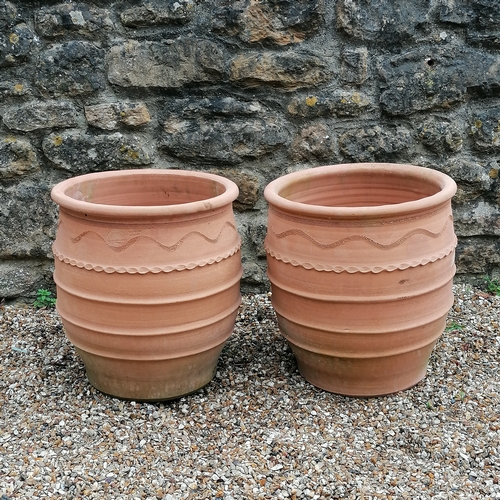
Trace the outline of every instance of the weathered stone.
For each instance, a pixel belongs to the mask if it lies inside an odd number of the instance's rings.
[[[168,101],[163,114],[167,117],[164,123],[164,132],[160,144],[169,154],[180,158],[198,161],[215,161],[230,164],[240,163],[245,158],[256,158],[272,152],[287,142],[289,133],[281,119],[258,102],[238,100],[231,97],[222,98],[186,99]]]
[[[452,2],[448,2],[441,6],[439,14],[440,21],[457,25],[462,26],[466,28],[466,38],[469,43],[486,47],[489,46],[497,49],[500,45],[500,11],[496,0],[455,0]]]
[[[489,271],[492,266],[500,266],[500,239],[496,238],[473,237],[471,238],[461,238],[458,245],[455,259],[458,273],[466,273],[483,274]]]
[[[233,203],[234,208],[238,211],[241,212],[248,210],[253,209],[258,199],[260,186],[258,178],[256,176],[243,172],[232,169],[211,169],[209,172],[226,177],[236,183],[239,189],[239,194],[237,198]]]
[[[470,128],[474,143],[474,147],[479,151],[492,152],[500,151],[500,131],[499,127],[500,121],[500,106],[490,106],[486,108],[479,108],[471,112],[469,120]]]
[[[31,93],[29,86],[25,81],[17,80],[5,81],[0,81],[0,96],[5,98],[10,97],[23,96]]]
[[[315,34],[323,22],[324,0],[282,0],[278,2],[271,0],[265,0],[257,2],[249,0],[233,2],[230,7],[218,9],[215,14],[214,28],[217,32],[232,35],[238,35],[240,39],[248,43],[267,42],[278,45],[285,45],[301,42]]]
[[[325,116],[353,117],[358,116],[370,108],[370,100],[363,94],[358,92],[336,91],[331,94],[323,92],[319,94],[312,94],[305,97],[296,98],[292,99],[288,106],[288,111],[291,115],[306,118],[312,118]]]
[[[81,174],[94,171],[118,169],[135,166],[151,165],[153,156],[147,144],[142,139],[125,136],[121,133],[93,136],[77,131],[65,131],[60,133],[51,133],[43,142],[43,150],[48,159],[57,167],[68,171],[74,174]]]
[[[409,131],[403,127],[391,127],[381,128],[380,126],[368,127],[350,130],[339,137],[340,152],[351,160],[359,162],[390,160],[395,154],[407,149],[411,143],[411,139]]]
[[[331,134],[326,126],[322,124],[318,124],[303,128],[300,132],[294,139],[290,148],[289,155],[292,160],[297,161],[309,162],[316,160],[332,160],[336,157],[335,144]]]
[[[51,275],[53,271],[51,261],[23,260],[8,261],[0,262],[0,298],[6,299],[24,297],[34,297],[38,288],[47,288],[53,281]]]
[[[105,87],[103,51],[90,42],[72,41],[60,45],[56,45],[42,53],[37,60],[35,82],[42,95],[56,97],[65,95],[70,96],[92,93]]]
[[[113,24],[106,10],[90,5],[83,3],[70,3],[68,4],[61,4],[54,6],[42,8],[36,15],[36,26],[37,32],[46,37],[54,37],[71,33],[76,33],[84,35],[88,35],[96,31],[112,28]]]
[[[259,115],[266,113],[266,108],[257,101],[243,101],[235,99],[231,97],[223,97],[221,98],[211,98],[192,100],[190,99],[176,100],[172,109],[174,113],[186,116],[210,116],[243,117]]]
[[[264,242],[267,232],[267,225],[260,223],[250,223],[247,228],[248,237],[251,242],[254,246],[255,251],[257,258],[266,258],[267,254],[264,246]]]
[[[50,186],[38,179],[26,181],[5,187],[0,186],[0,258],[6,259],[19,258],[48,258],[52,256],[51,245],[55,235],[55,223],[57,216],[57,208],[50,198]]]
[[[479,163],[477,160],[465,158],[455,158],[438,169],[452,177],[457,183],[457,192],[453,199],[454,203],[458,204],[462,204],[476,199],[492,189],[496,181],[497,171],[494,166],[488,163]]]
[[[422,33],[429,21],[428,17],[429,5],[428,0],[415,0],[411,2],[395,2],[388,0],[379,1],[375,2],[371,0],[339,0],[336,5],[337,22],[337,28],[352,37],[370,41],[397,43],[406,40],[411,40]]]
[[[500,12],[497,0],[453,0],[453,2],[447,2],[442,5],[439,13],[440,21],[467,26],[473,24],[484,28],[500,26]]]
[[[380,74],[382,92],[380,100],[383,110],[392,115],[407,115],[415,112],[437,108],[448,108],[466,100],[467,93],[487,94],[493,90],[500,88],[500,56],[495,56],[483,51],[462,48],[458,49],[448,46],[438,46],[412,50],[402,55],[388,58],[382,65]]]
[[[26,59],[32,48],[34,41],[34,34],[25,23],[20,23],[12,29],[8,29],[4,33],[0,33],[0,67],[10,66],[18,64]]]
[[[430,118],[418,127],[418,134],[423,144],[433,151],[439,154],[445,154],[451,152],[457,152],[462,149],[463,143],[462,131],[455,121],[434,118]]]
[[[367,76],[368,52],[366,48],[362,47],[363,48],[346,49],[342,52],[341,71],[340,75],[342,80],[346,83],[360,85],[365,82]]]
[[[245,291],[245,286],[253,286],[259,286],[268,283],[266,271],[264,266],[260,266],[256,263],[248,261],[243,260],[243,272],[242,281],[245,285],[243,285],[243,291]]]
[[[494,235],[495,236],[500,236],[500,207],[497,203],[493,203],[486,200],[478,199],[471,202],[454,205],[454,226],[457,236],[461,237]]]
[[[473,45],[477,45],[483,47],[490,47],[497,50],[500,46],[500,30],[477,31],[472,29],[468,29],[466,38],[468,43]]]
[[[164,125],[164,132],[161,137],[160,146],[170,154],[179,158],[197,161],[211,161],[232,164],[240,163],[245,158],[256,158],[272,152],[282,145],[286,143],[288,135],[280,121],[276,118],[268,116],[260,118],[235,119],[214,117],[213,119],[186,119],[172,118],[167,120]]]
[[[151,42],[140,42],[133,40],[129,41],[122,45],[111,47],[108,58],[108,79],[113,84],[125,87],[150,87],[177,88],[189,83],[215,82],[221,80],[224,74],[224,52],[218,45],[210,41],[197,38],[180,38],[170,44]]]
[[[476,19],[476,15],[471,7],[460,2],[455,0],[454,2],[447,4],[441,6],[439,13],[439,17],[441,22],[450,23],[460,25],[467,25],[471,23]]]
[[[88,123],[95,127],[107,130],[116,130],[120,124],[132,127],[140,126],[149,123],[151,119],[148,109],[143,103],[131,103],[121,102],[119,103],[106,103],[95,105],[85,106],[85,115]]]
[[[6,111],[3,117],[4,124],[9,128],[14,130],[27,131],[56,127],[75,127],[77,124],[78,113],[72,102],[50,100],[48,101],[35,101],[19,106],[10,109]]]
[[[142,27],[173,24],[184,24],[190,21],[193,16],[195,6],[193,0],[169,0],[160,2],[156,0],[143,2],[139,5],[133,7],[122,12],[120,17],[122,24],[128,27]]]
[[[19,23],[21,19],[20,18],[17,8],[12,2],[8,1],[3,1],[0,4],[0,30],[3,31]]]
[[[19,139],[12,137],[7,137],[0,140],[0,180],[12,179],[38,171],[40,167],[34,147],[26,139]]]
[[[300,88],[314,86],[329,80],[330,74],[324,61],[314,55],[295,52],[284,53],[262,52],[263,53],[243,54],[236,57],[231,61],[230,76],[231,81],[247,87],[255,87],[263,85],[275,86],[287,90],[294,90]]]

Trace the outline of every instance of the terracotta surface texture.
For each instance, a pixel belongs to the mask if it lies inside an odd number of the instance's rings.
[[[425,376],[428,359],[436,341],[444,330],[446,315],[453,302],[452,281],[455,273],[454,250],[456,245],[450,201],[456,190],[455,182],[443,173],[420,167],[394,164],[350,164],[319,167],[286,175],[267,185],[265,196],[269,203],[268,230],[265,243],[268,259],[268,273],[272,286],[272,302],[278,316],[281,331],[295,353],[300,371],[308,381],[331,392],[357,396],[370,396],[391,393],[413,386]]]
[[[232,331],[241,298],[239,285],[241,274],[240,242],[231,205],[238,195],[238,188],[233,182],[217,175],[188,171],[147,169],[89,174],[67,180],[53,187],[52,198],[60,207],[58,231],[53,247],[55,258],[54,278],[57,286],[57,308],[62,318],[67,335],[84,361],[89,381],[101,391],[120,398],[147,401],[173,399],[197,390],[212,379],[222,347]]]

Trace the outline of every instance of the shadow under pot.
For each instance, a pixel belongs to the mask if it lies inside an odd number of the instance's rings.
[[[451,200],[456,191],[456,184],[450,177],[434,170],[411,165],[370,163],[324,166],[288,174],[270,183],[264,193],[269,204],[268,229],[265,243],[273,306],[277,314],[280,329],[294,352],[300,373],[311,383],[330,392],[354,396],[372,396],[392,393],[411,387],[424,378],[432,349],[445,328],[447,314],[453,303],[452,281],[455,273],[454,252],[457,241],[453,227]]]
[[[69,179],[58,184],[52,189],[52,198],[59,206],[59,223],[53,249],[55,260],[54,280],[57,286],[57,309],[62,319],[67,336],[83,360],[90,383],[103,392],[116,397],[140,401],[155,401],[177,398],[195,391],[210,382],[214,375],[218,359],[224,344],[232,332],[241,297],[239,284],[242,271],[240,252],[240,242],[231,205],[238,195],[238,188],[232,181],[216,175],[189,171],[145,169],[94,173]]]

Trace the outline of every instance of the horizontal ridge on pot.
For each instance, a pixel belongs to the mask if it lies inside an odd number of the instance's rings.
[[[241,240],[238,234],[231,205],[239,193],[236,185],[224,177],[198,172],[147,169],[91,174],[67,180],[54,187],[52,197],[60,206],[59,226],[53,248],[56,257],[54,277],[58,290],[57,306],[68,336],[84,361],[89,381],[102,392],[127,399],[151,401],[176,398],[197,390],[212,379],[222,347],[232,331],[241,298],[239,284],[242,273],[240,253]]]
[[[451,211],[451,198],[457,189],[454,181],[444,174],[420,167],[390,164],[350,164],[315,168],[286,175],[268,185],[264,193],[269,204],[268,231],[265,242],[268,259],[268,273],[272,288],[272,302],[278,316],[280,329],[295,353],[300,371],[311,383],[330,391],[348,395],[366,396],[384,394],[408,388],[423,378],[432,348],[444,329],[447,313],[453,302],[451,286],[455,271],[454,252],[456,242]]]

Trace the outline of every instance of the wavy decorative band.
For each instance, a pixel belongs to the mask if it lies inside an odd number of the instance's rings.
[[[302,267],[306,269],[311,270],[340,273],[345,271],[351,274],[356,272],[365,273],[372,273],[377,274],[383,271],[389,271],[402,270],[428,264],[444,258],[453,253],[456,246],[456,242],[438,254],[430,257],[412,261],[393,264],[388,264],[384,266],[347,266],[335,265],[319,264],[303,263],[289,258],[271,250],[266,247],[267,253],[272,257],[287,264],[290,264],[295,267]]]
[[[204,260],[200,260],[183,264],[159,266],[105,266],[88,262],[79,261],[70,258],[64,255],[55,248],[54,244],[52,248],[54,255],[60,261],[78,268],[83,268],[87,270],[92,270],[98,272],[104,272],[109,274],[113,273],[142,274],[152,273],[154,274],[162,272],[168,273],[174,271],[180,271],[193,269],[197,267],[202,267],[219,262],[232,256],[240,250],[241,244],[241,238],[239,238],[237,244],[230,250],[222,254],[212,258]]]
[[[164,250],[171,252],[177,249],[189,238],[197,235],[209,243],[214,244],[219,241],[224,231],[229,228],[237,233],[237,228],[233,223],[226,221],[220,230],[216,237],[212,238],[199,231],[191,231],[187,233],[175,243],[171,245],[167,245],[148,235],[142,234],[140,229],[135,229],[131,230],[125,229],[113,229],[104,236],[97,232],[92,230],[88,230],[84,231],[75,237],[70,237],[72,243],[77,243],[90,234],[97,236],[109,247],[116,252],[122,252],[140,239],[147,239],[153,242]]]
[[[296,223],[316,226],[333,227],[373,227],[391,225],[421,220],[431,217],[445,210],[450,210],[450,204],[445,204],[427,212],[398,218],[378,219],[349,220],[311,219],[305,218],[282,212],[271,205],[268,210],[278,217],[285,220]]]
[[[413,236],[418,235],[423,235],[433,239],[437,238],[445,232],[451,220],[453,220],[451,214],[439,232],[435,233],[423,228],[417,228],[410,231],[394,242],[387,244],[380,243],[364,235],[351,235],[330,243],[321,243],[303,230],[293,228],[279,233],[275,232],[273,228],[270,228],[276,238],[281,239],[291,236],[298,236],[307,240],[317,247],[323,249],[332,249],[350,242],[353,241],[363,241],[374,247],[384,250],[388,250],[397,247]]]

